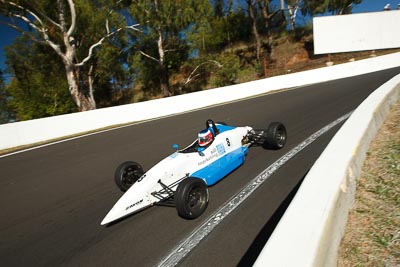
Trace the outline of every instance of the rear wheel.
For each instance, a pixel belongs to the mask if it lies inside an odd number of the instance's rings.
[[[119,189],[124,192],[128,190],[144,173],[143,169],[141,165],[135,162],[131,161],[127,161],[118,166],[118,167],[115,172],[115,177],[114,175],[115,182]]]
[[[280,149],[284,147],[286,143],[287,138],[287,134],[285,126],[282,123],[278,122],[274,122],[269,125],[269,126],[267,130],[267,134],[266,143],[263,145],[270,149]]]
[[[176,208],[179,216],[186,219],[194,219],[200,216],[206,209],[208,205],[208,191],[207,186],[203,180],[196,178],[192,177],[185,179],[179,184],[174,196],[175,200]]]

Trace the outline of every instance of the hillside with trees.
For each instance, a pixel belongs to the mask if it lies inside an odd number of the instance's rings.
[[[282,9],[279,1],[265,0],[188,0],[184,1],[162,0],[58,0],[54,1],[0,0],[1,27],[10,27],[21,33],[6,50],[6,70],[1,70],[12,77],[6,81],[0,76],[0,104],[1,124],[14,119],[20,121],[137,102],[160,97],[166,97],[244,82],[312,67],[327,60],[313,55],[311,22],[298,24],[298,14],[311,15],[324,13],[341,14],[351,13],[353,4],[358,4],[362,0],[334,0],[326,1],[304,0],[291,0],[281,1],[286,8]]]

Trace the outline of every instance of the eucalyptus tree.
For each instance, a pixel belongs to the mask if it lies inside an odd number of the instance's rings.
[[[283,10],[279,10],[273,7],[272,0],[245,0],[248,8],[249,17],[252,22],[252,31],[255,38],[256,44],[257,60],[260,64],[261,59],[262,37],[262,32],[266,36],[267,42],[267,46],[264,52],[264,66],[267,60],[270,60],[273,56],[273,41],[272,28],[275,26],[273,22],[276,15],[281,14],[278,12],[283,12]],[[260,28],[258,21],[262,21]]]
[[[328,12],[332,14],[332,15],[336,15],[351,14],[353,5],[360,4],[363,0],[328,0],[324,1],[314,0],[303,0],[303,5],[301,8],[303,14],[311,15],[322,14]]]
[[[144,58],[153,62],[157,65],[157,75],[159,79],[160,89],[164,97],[171,96],[169,81],[169,70],[175,62],[169,61],[169,55],[175,52],[175,57],[180,58],[188,58],[186,34],[192,30],[195,24],[208,14],[211,10],[211,3],[207,0],[188,0],[184,1],[166,0],[132,0],[129,11],[132,17],[141,27],[142,32],[135,37],[135,46],[138,51]],[[155,48],[150,44],[156,44]],[[180,52],[184,53],[183,56]]]
[[[54,1],[40,0],[33,1],[23,0],[17,0],[13,1],[5,0],[0,0],[0,13],[14,19],[11,23],[8,21],[1,22],[13,28],[29,38],[33,42],[49,47],[53,50],[64,66],[66,78],[68,86],[68,90],[78,110],[81,111],[91,110],[96,108],[96,103],[94,95],[94,86],[96,62],[95,57],[96,50],[106,41],[124,29],[129,28],[137,31],[135,25],[129,26],[124,26],[124,17],[108,8],[115,6],[115,1],[109,0],[86,1],[82,0],[58,0]],[[16,19],[27,23],[28,27],[23,28],[14,20]],[[85,73],[81,72],[85,66]]]
[[[249,17],[252,23],[252,30],[256,43],[256,52],[257,60],[260,61],[261,48],[262,42],[261,44],[261,39],[257,25],[256,15],[254,5],[255,5],[255,1],[253,0],[246,0],[247,7],[248,9]]]
[[[241,5],[233,6],[233,0],[227,1],[215,1],[213,11],[209,16],[205,16],[193,26],[191,33],[187,35],[192,48],[197,50],[200,56],[207,56],[207,54],[214,54],[219,53],[228,46],[232,45],[236,42],[248,42],[252,34],[251,23],[245,9],[245,5]]]
[[[7,106],[15,115],[19,121],[64,114],[73,112],[76,108],[68,91],[64,89],[68,86],[65,77],[65,71],[62,62],[58,59],[53,50],[49,47],[38,44],[29,40],[28,36],[22,36],[15,39],[13,44],[5,48],[6,61],[11,77],[8,82],[5,89],[7,98]]]
[[[295,30],[296,28],[296,20],[297,14],[301,6],[303,1],[301,0],[286,0],[286,2],[288,6],[288,8],[290,23],[292,30]]]
[[[9,122],[11,118],[11,114],[10,110],[8,106],[8,102],[7,100],[8,96],[6,90],[5,82],[4,80],[3,73],[0,69],[0,124],[3,124]]]
[[[354,5],[359,4],[363,1],[361,0],[330,0],[328,6],[328,11],[335,15],[351,14],[352,13],[352,9]]]
[[[303,15],[308,15],[313,16],[317,14],[321,14],[326,12],[329,0],[328,1],[308,0],[303,0],[303,4],[301,8],[301,13],[302,11]]]

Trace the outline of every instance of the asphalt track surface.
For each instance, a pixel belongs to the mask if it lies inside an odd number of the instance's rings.
[[[400,67],[380,72],[293,89],[188,113],[138,124],[76,139],[9,156],[0,158],[0,265],[6,266],[155,266],[189,234],[252,179],[280,157],[321,128],[357,107],[372,91],[400,72]],[[264,129],[271,121],[281,121],[286,125],[288,132],[288,142],[284,149],[277,151],[264,150],[260,147],[252,148],[244,165],[210,189],[210,203],[205,213],[197,220],[185,220],[177,216],[176,209],[165,207],[152,207],[109,226],[100,226],[100,222],[122,194],[116,187],[113,180],[114,169],[123,161],[132,160],[140,162],[146,170],[173,151],[171,144],[176,143],[183,147],[195,139],[198,130],[203,128],[208,118],[240,126],[248,125]],[[248,266],[252,264],[268,238],[281,214],[302,179],[340,126],[336,126],[297,155],[275,173],[241,205],[221,222],[178,266]]]

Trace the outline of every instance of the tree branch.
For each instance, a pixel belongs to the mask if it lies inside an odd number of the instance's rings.
[[[42,29],[41,29],[31,20],[27,17],[17,13],[11,12],[7,15],[12,16],[18,18],[24,21],[30,25],[28,26],[30,26],[39,32],[41,32],[44,30]],[[39,23],[39,24],[43,26],[43,24],[39,17],[34,13],[28,9],[27,9],[12,2],[8,2],[8,4],[19,9],[23,12],[25,13],[25,12],[34,17]],[[4,2],[3,0],[2,2]]]
[[[39,15],[46,20],[56,27],[60,29],[62,29],[60,24],[56,22],[45,14],[39,10],[40,9],[35,8],[35,6],[30,3],[27,3],[27,5],[32,11],[33,12]]]
[[[207,61],[202,63],[196,66],[196,68],[192,71],[184,84],[185,85],[186,85],[191,82],[194,78],[200,75],[201,74],[198,74],[194,75],[194,73],[198,70],[200,66],[210,63],[214,63],[215,64],[220,68],[224,66],[218,62],[214,60],[209,60]],[[193,75],[195,76],[192,76]]]
[[[76,24],[76,13],[74,4],[72,0],[68,0],[68,3],[71,15],[71,24],[68,30],[67,35],[68,37],[72,35],[75,30]]]
[[[38,23],[40,27],[26,16],[11,11],[9,15],[20,19],[24,21],[41,35],[44,41],[37,39],[34,35],[23,30],[17,26],[9,23],[1,22],[0,23],[7,25],[23,34],[28,35],[31,40],[35,42],[48,45],[62,58],[64,62],[68,61],[67,55],[62,52],[59,45],[51,41],[47,33],[47,29],[41,18],[34,12],[15,3],[10,1],[0,0],[0,3],[5,3],[17,9],[22,13],[26,13],[33,17]],[[61,1],[58,0],[58,9],[60,17],[60,25],[47,16],[38,11],[38,14],[60,29],[64,34],[64,44],[67,48],[67,51],[73,51],[71,45],[72,35],[76,27],[76,14],[73,0],[67,0],[71,15],[71,24],[68,30]],[[109,38],[124,29],[129,29],[141,32],[138,28],[139,24],[136,24],[119,28],[113,32],[109,32],[108,19],[106,25],[107,35],[103,37],[96,43],[92,45],[89,49],[88,55],[81,62],[74,64],[77,67],[83,66],[86,62],[90,60],[93,54],[94,49],[102,44],[105,39]]]
[[[103,43],[105,39],[109,38],[119,32],[124,29],[130,29],[135,30],[140,32],[140,30],[136,28],[140,24],[137,24],[133,25],[120,28],[110,33],[103,37],[96,43],[92,45],[89,49],[89,51],[87,57],[83,59],[80,63],[76,63],[75,66],[79,67],[84,65],[86,62],[90,60],[93,54],[94,49],[98,46],[99,46]]]
[[[6,3],[4,4],[9,4],[9,5],[14,7],[22,11],[27,13],[35,18],[42,26],[44,25],[41,19],[32,11],[19,5],[15,3],[10,1],[7,2],[3,0],[0,2]],[[20,15],[12,12],[10,12],[12,16],[24,18],[24,21],[26,18],[26,22],[30,23],[32,27],[36,28],[37,26],[30,20],[25,16]]]
[[[48,44],[48,45],[54,49],[56,53],[60,55],[65,60],[65,56],[62,52],[59,46],[50,40],[47,34],[47,30],[44,23],[36,13],[13,2],[8,2],[6,3],[22,11],[27,13],[33,17],[41,26],[42,27],[39,27],[31,20],[26,16],[19,14],[11,12],[10,13],[9,15],[20,19],[24,21],[35,30],[42,35],[43,41],[38,40],[34,35],[25,31],[14,25],[10,24],[7,25],[10,26],[10,27],[30,37],[32,41],[43,44],[44,43]],[[4,3],[6,2],[4,1],[0,1]]]
[[[148,58],[159,63],[159,60],[147,54],[141,50],[139,50],[139,53]]]
[[[28,32],[13,24],[1,21],[0,20],[0,24],[2,24],[10,27],[15,30],[19,32],[23,35],[27,35],[33,41],[37,43],[44,44],[48,44],[45,41],[37,39],[32,33]]]

